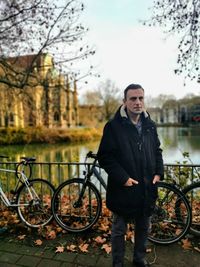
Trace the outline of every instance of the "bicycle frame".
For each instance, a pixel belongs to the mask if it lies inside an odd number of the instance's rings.
[[[91,169],[89,169],[86,171],[84,171],[84,174],[85,176],[83,180],[84,181],[83,186],[80,192],[78,200],[75,202],[73,206],[76,208],[80,206],[83,195],[85,191],[86,186],[88,182],[91,182],[90,179],[92,177],[93,173],[97,179],[104,188],[106,191],[107,186],[105,182],[100,174],[100,173],[97,169],[98,165],[96,164],[97,160],[96,155],[95,157],[92,153],[89,157],[94,158]],[[87,161],[87,156],[86,159]]]
[[[12,203],[8,198],[4,192],[0,184],[0,197],[4,204],[8,207],[17,207],[20,205]],[[21,182],[25,184],[28,191],[30,195],[31,199],[34,199],[33,194],[34,192],[34,194],[38,197],[34,189],[33,190],[33,193],[31,192],[31,191],[29,187],[30,184],[26,176],[23,171],[21,172],[18,171],[18,174],[20,174],[22,178],[22,181]],[[4,169],[0,168],[0,172],[15,173],[16,175],[16,170]],[[18,186],[20,179],[18,179],[18,182],[15,188],[15,191]],[[27,203],[26,205],[28,205]]]
[[[90,176],[93,174],[95,175],[97,179],[104,188],[106,191],[107,187],[107,186],[105,182],[100,174],[100,173],[97,169],[98,165],[93,165],[92,168],[92,172]]]

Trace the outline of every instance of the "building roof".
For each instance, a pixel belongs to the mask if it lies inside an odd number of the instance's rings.
[[[33,66],[39,68],[43,67],[44,57],[48,55],[43,53],[38,55],[37,54],[27,55],[15,57],[11,57],[6,59],[7,62],[18,67],[26,70],[31,69],[29,68]]]

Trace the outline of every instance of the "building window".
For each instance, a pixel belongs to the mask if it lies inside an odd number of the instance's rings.
[[[63,119],[66,120],[67,120],[67,116],[66,111],[63,115]]]
[[[31,112],[29,115],[28,124],[29,126],[33,126],[34,125],[33,114]]]
[[[14,122],[14,117],[13,113],[10,113],[10,114],[9,118],[10,122]]]
[[[59,121],[60,119],[59,113],[56,111],[54,114],[54,121]]]
[[[73,111],[72,113],[72,119],[74,122],[75,119],[75,115]]]

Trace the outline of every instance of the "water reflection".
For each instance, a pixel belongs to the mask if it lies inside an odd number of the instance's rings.
[[[41,178],[46,179],[53,183],[56,187],[65,180],[75,177],[83,177],[83,170],[85,169],[85,165],[83,164],[80,165],[75,163],[84,162],[86,153],[91,150],[96,153],[99,142],[90,143],[79,145],[53,144],[27,145],[21,146],[17,145],[0,147],[0,155],[5,155],[9,156],[9,161],[16,162],[20,162],[20,157],[25,156],[36,157],[36,163],[38,164],[33,164],[33,172],[32,177],[37,178]],[[14,170],[14,164],[10,165],[6,165],[7,159],[3,159],[4,164],[1,164],[1,167],[10,167]],[[15,179],[7,179],[12,177],[6,177],[4,179],[7,184],[9,180],[13,181]],[[76,164],[68,164],[72,162]]]
[[[21,156],[34,156],[37,158],[37,162],[83,162],[86,154],[90,150],[96,152],[100,141],[96,141],[98,142],[87,143],[79,145],[55,144],[41,144],[23,145],[1,146],[0,149],[0,155],[8,155],[11,161],[19,161]],[[190,157],[191,161],[195,164],[200,164],[200,128],[193,128],[159,127],[158,130],[163,150],[164,163],[174,163],[177,161],[182,161],[183,159],[182,152],[189,152]]]
[[[163,128],[159,127],[158,130],[163,150],[163,155],[165,164],[166,163],[176,163],[177,161],[181,162],[184,160],[183,153],[184,152],[189,152],[189,157],[188,161],[189,163],[200,164],[200,127],[188,128],[167,127]]]
[[[0,149],[0,155],[5,155],[9,156],[10,161],[19,161],[21,156],[33,156],[37,158],[37,162],[79,162],[83,161],[86,153],[90,150],[96,151],[98,146],[98,142],[93,142],[95,143],[90,143],[77,145],[57,144],[37,144],[21,145],[17,145],[1,146]]]

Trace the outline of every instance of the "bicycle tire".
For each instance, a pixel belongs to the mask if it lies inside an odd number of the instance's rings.
[[[196,182],[187,186],[182,190],[183,192],[186,196],[190,204],[192,211],[192,222],[190,227],[190,231],[193,235],[198,236],[200,236],[200,208],[199,210],[200,202],[200,182]]]
[[[23,164],[25,163],[23,162],[21,162],[17,164],[16,167],[16,177],[19,177],[17,178],[21,180],[19,181],[23,181],[23,179],[21,179],[21,175],[20,172],[22,172],[22,169],[24,173],[28,180],[29,179],[30,179],[32,175],[32,167],[30,163]]]
[[[154,243],[159,244],[164,244],[168,245],[176,242],[183,238],[189,230],[191,223],[191,209],[188,201],[184,194],[177,188],[173,185],[163,182],[157,182],[158,192],[158,197],[156,201],[156,205],[153,214],[151,218],[151,225],[149,234],[148,239]]]
[[[18,189],[16,201],[17,207],[17,212],[22,222],[23,222],[29,227],[34,228],[38,228],[46,225],[52,221],[53,217],[53,215],[51,209],[51,200],[53,196],[55,189],[54,187],[49,181],[38,178],[36,179],[30,180],[28,186],[24,184]],[[31,198],[28,189],[28,188],[31,190],[32,196],[33,194],[34,199]]]
[[[98,220],[101,213],[102,207],[102,202],[100,193],[97,189],[91,182],[87,182],[83,197],[82,197],[80,205],[77,207],[75,207],[81,190],[84,184],[84,180],[80,178],[75,178],[66,181],[59,186],[56,190],[52,199],[52,212],[55,220],[60,227],[67,231],[76,233],[83,232],[90,229]]]

